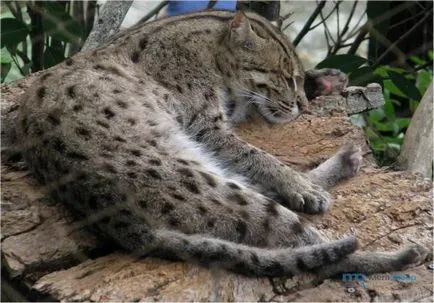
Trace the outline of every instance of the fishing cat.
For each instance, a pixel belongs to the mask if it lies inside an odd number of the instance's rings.
[[[245,274],[261,276],[289,276],[305,272],[314,272],[325,277],[345,271],[369,273],[397,270],[421,262],[426,254],[423,248],[415,245],[393,253],[355,252],[358,243],[354,237],[328,242],[311,226],[303,224],[295,212],[322,213],[329,207],[331,199],[325,188],[355,174],[361,162],[360,152],[356,146],[348,145],[316,169],[306,174],[295,171],[271,155],[241,140],[231,130],[231,126],[255,111],[270,123],[285,123],[295,119],[307,102],[304,87],[305,83],[321,83],[305,73],[293,48],[284,35],[259,15],[215,11],[198,13],[163,19],[137,26],[117,35],[103,47],[78,54],[40,76],[24,97],[19,107],[14,131],[19,147],[35,176],[48,185],[56,199],[63,202],[127,250],[140,255],[173,255],[180,259],[210,266],[214,265]],[[340,77],[336,71],[326,70],[319,74]]]

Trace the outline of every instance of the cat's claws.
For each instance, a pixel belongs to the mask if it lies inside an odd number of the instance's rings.
[[[288,194],[285,203],[290,209],[297,211],[313,214],[322,213],[326,211],[329,207],[332,200],[330,194],[325,190],[321,187],[311,183],[307,178],[300,183],[299,189],[292,193]]]
[[[318,213],[322,213],[326,211],[329,207],[331,203],[331,197],[329,193],[318,186],[314,186],[310,191],[304,194],[304,201],[305,201],[303,210],[302,211],[304,212],[313,214]]]

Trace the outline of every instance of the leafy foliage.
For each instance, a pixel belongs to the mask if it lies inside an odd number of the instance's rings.
[[[79,43],[80,38],[82,35],[82,29],[79,23],[75,20],[67,13],[65,11],[63,7],[57,3],[53,2],[46,2],[43,7],[42,22],[43,28],[46,34],[52,37],[53,39],[71,43]]]
[[[361,57],[356,55],[344,54],[336,55],[330,56],[325,59],[321,62],[317,64],[316,68],[320,69],[328,67],[329,68],[333,68],[338,69],[345,73],[349,73],[355,71],[359,67],[367,62],[367,59]]]
[[[14,18],[2,18],[0,21],[2,30],[1,31],[1,47],[5,46],[9,49],[11,53],[15,53],[18,44],[26,39],[29,32],[27,25],[21,22]]]
[[[381,84],[383,88],[385,103],[383,108],[375,109],[362,116],[352,117],[352,119],[357,125],[364,126],[365,133],[369,141],[374,153],[381,164],[390,164],[394,162],[400,151],[405,132],[410,122],[411,117],[425,92],[433,80],[433,71],[431,65],[427,62],[419,57],[413,56],[411,58],[416,65],[415,72],[408,72],[406,69],[394,67],[387,65],[380,66],[374,69],[370,66],[368,60],[360,57],[346,54],[331,56],[319,63],[316,67],[321,68],[327,67],[334,68],[338,68],[348,73],[350,80],[350,85],[365,85],[371,82],[376,82]],[[432,50],[428,55],[432,60]]]
[[[70,50],[72,45],[81,45],[84,38],[82,25],[71,16],[67,11],[71,6],[68,2],[59,3],[48,1],[41,1],[36,4],[20,2],[8,2],[13,17],[3,17],[0,19],[1,25],[1,42],[0,46],[1,50],[0,59],[2,69],[1,72],[1,83],[8,81],[13,81],[20,77],[24,76],[39,69],[38,64],[43,68],[48,68],[57,64],[62,61],[71,54]],[[16,5],[17,9],[12,11],[11,3]],[[18,70],[19,74],[12,74],[13,70]],[[40,47],[40,52],[35,50]]]

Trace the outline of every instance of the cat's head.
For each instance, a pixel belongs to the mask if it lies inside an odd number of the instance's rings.
[[[243,105],[250,110],[255,107],[265,119],[272,123],[284,123],[294,120],[300,113],[299,105],[307,102],[304,89],[304,71],[292,45],[287,38],[278,29],[273,27],[268,21],[256,15],[247,16],[239,11],[229,23],[227,34],[224,41],[232,57],[236,59],[236,64],[229,64],[233,72],[237,75],[237,79],[229,86],[232,86],[229,93],[231,98],[237,102],[245,102]]]

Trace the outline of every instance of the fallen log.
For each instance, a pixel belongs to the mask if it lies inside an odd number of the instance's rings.
[[[23,163],[2,163],[2,199],[1,228],[2,286],[3,300],[11,300],[19,296],[28,300],[94,301],[321,301],[430,301],[432,297],[432,273],[427,266],[429,262],[402,272],[415,277],[415,282],[392,281],[389,276],[367,278],[366,289],[357,283],[344,283],[339,280],[316,281],[314,276],[300,276],[290,279],[249,278],[213,268],[207,269],[194,265],[151,258],[138,259],[120,250],[92,233],[83,222],[79,221],[63,206],[48,198],[44,186],[39,185],[26,169]],[[416,174],[376,168],[362,131],[350,123],[347,113],[369,109],[372,105],[363,96],[357,101],[348,102],[349,95],[357,99],[358,93],[351,93],[364,88],[354,88],[345,96],[329,96],[313,103],[311,114],[304,114],[291,124],[283,125],[271,125],[254,119],[237,127],[237,132],[242,138],[276,156],[289,165],[305,170],[314,167],[331,155],[345,142],[351,140],[360,145],[364,153],[365,162],[358,176],[331,190],[335,202],[327,214],[307,217],[317,228],[330,238],[336,238],[349,233],[357,234],[364,250],[392,250],[414,241],[429,248],[433,246],[432,237],[432,183]],[[31,80],[27,78],[2,87],[2,109],[5,114],[25,90]],[[349,108],[356,103],[357,109]],[[2,123],[9,123],[6,117]]]

